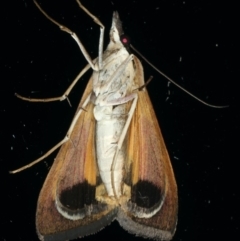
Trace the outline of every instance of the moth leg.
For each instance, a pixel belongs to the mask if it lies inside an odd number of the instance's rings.
[[[79,0],[76,0],[80,8],[84,11],[92,18],[94,22],[100,26],[100,35],[99,42],[98,61],[98,65],[100,71],[102,68],[102,63],[103,47],[104,33],[105,27],[97,17],[91,13],[88,9],[83,6]]]
[[[34,1],[35,5],[37,6],[40,11],[44,14],[47,19],[48,19],[56,25],[63,31],[66,32],[71,35],[71,37],[75,40],[79,47],[82,53],[89,64],[93,70],[98,71],[99,68],[98,67],[91,58],[87,51],[76,34],[71,30],[65,26],[59,23],[48,15],[40,6],[35,0]],[[103,36],[102,37],[103,39]],[[101,43],[101,40],[100,41]]]
[[[80,71],[80,72],[75,78],[72,83],[67,89],[62,96],[50,98],[41,99],[37,98],[28,98],[20,95],[16,93],[15,92],[16,97],[17,97],[23,100],[31,102],[47,102],[58,101],[62,101],[66,99],[68,100],[68,96],[72,89],[78,81],[86,72],[86,71],[90,69],[90,65],[88,64],[84,69]],[[71,107],[71,104],[70,105]]]
[[[31,167],[32,166],[36,164],[47,157],[48,156],[58,148],[66,142],[68,141],[71,134],[75,125],[83,110],[88,104],[89,103],[91,98],[91,94],[89,94],[87,98],[85,100],[82,106],[80,107],[83,107],[79,109],[74,117],[73,121],[72,122],[66,135],[63,140],[62,140],[53,147],[43,155],[39,158],[30,163],[29,164],[22,167],[18,169],[9,172],[13,174],[24,170]]]
[[[130,96],[133,100],[133,102],[129,111],[127,120],[126,121],[125,125],[119,138],[117,145],[118,146],[117,150],[119,151],[121,148],[125,137],[129,127],[136,107],[138,98],[138,94],[136,93],[131,94]],[[117,156],[117,153],[114,155]]]
[[[117,193],[115,189],[114,182],[115,177],[114,176],[114,172],[117,160],[117,157],[119,152],[121,148],[127,132],[135,110],[136,108],[138,98],[138,94],[136,93],[134,93],[130,95],[132,97],[133,101],[133,102],[130,108],[128,115],[128,117],[124,126],[122,130],[122,132],[119,138],[117,145],[116,153],[115,153],[111,168],[111,180],[113,188],[114,195],[117,200]]]
[[[81,77],[90,67],[94,70],[99,71],[97,70],[102,69],[102,61],[103,45],[104,31],[105,27],[104,26],[97,17],[92,14],[82,5],[80,1],[77,0],[79,7],[83,9],[100,27],[99,49],[98,58],[98,66],[95,65],[95,63],[96,59],[92,60],[81,42],[75,33],[68,28],[62,25],[52,18],[42,9],[38,3],[34,0],[35,4],[38,8],[45,16],[47,18],[52,22],[58,26],[59,26],[60,30],[64,31],[68,33],[72,36],[79,46],[81,50],[81,51],[88,62],[89,63],[76,77],[73,82],[64,93],[62,96],[57,97],[40,99],[38,98],[28,98],[20,95],[16,93],[15,94],[17,97],[23,100],[31,102],[47,102],[58,101],[62,101],[68,98],[68,96],[74,86]],[[71,106],[70,102],[69,103]]]

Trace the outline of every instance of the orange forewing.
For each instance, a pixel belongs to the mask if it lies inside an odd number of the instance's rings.
[[[128,158],[128,162],[132,164],[132,202],[134,202],[134,195],[141,195],[143,200],[147,199],[147,195],[157,198],[153,199],[162,202],[160,210],[156,214],[149,218],[138,218],[133,215],[130,208],[128,213],[122,213],[118,220],[123,227],[129,231],[138,235],[163,240],[171,240],[176,228],[178,207],[177,187],[169,156],[165,144],[149,97],[145,88],[143,91],[138,91],[138,101],[134,115],[131,124],[129,132]],[[141,86],[143,81],[143,74],[142,67],[138,59],[135,57],[134,61],[136,66],[136,77],[139,82],[139,86]],[[136,212],[148,212],[155,209],[154,208],[147,210],[144,206],[144,202],[140,202],[143,208],[137,210]],[[147,183],[147,191],[140,187],[138,183]],[[149,185],[154,187],[152,190],[148,189]]]
[[[95,127],[94,129],[93,108],[93,104],[90,103],[82,113],[79,118],[70,137],[69,141],[63,144],[51,168],[40,193],[37,206],[36,221],[37,230],[40,240],[65,240],[87,235],[98,231],[103,225],[105,226],[111,222],[115,215],[116,210],[111,210],[111,207],[100,213],[95,214],[76,221],[67,219],[58,212],[55,205],[57,190],[60,190],[70,188],[74,185],[86,181],[92,185],[96,185],[96,181],[97,175],[95,154],[94,133]],[[90,80],[80,103],[79,108],[81,108],[82,103],[92,90],[92,81]]]

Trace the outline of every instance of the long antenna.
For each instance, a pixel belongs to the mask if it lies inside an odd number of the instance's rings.
[[[143,59],[154,69],[160,74],[180,89],[198,101],[207,106],[215,108],[224,108],[229,107],[228,105],[222,106],[218,106],[210,104],[206,102],[194,95],[190,92],[178,84],[165,74],[161,71],[155,66],[146,58],[131,44],[130,43],[130,47]]]

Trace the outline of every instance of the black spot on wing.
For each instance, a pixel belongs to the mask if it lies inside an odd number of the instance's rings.
[[[163,197],[162,192],[158,187],[147,181],[140,181],[132,187],[131,200],[131,202],[135,204],[139,207],[147,209],[150,209],[157,205],[161,202]]]
[[[85,205],[89,205],[94,204],[96,203],[95,196],[95,189],[96,187],[89,184],[88,183],[87,181],[82,182],[84,183],[80,183],[76,185],[72,186],[72,188],[65,190],[62,191],[59,196],[59,199],[62,205],[68,208],[73,210],[80,209],[84,208]]]
[[[91,185],[86,181],[83,182],[73,186],[70,188],[62,191],[59,195],[60,208],[66,213],[70,216],[78,215],[80,217],[90,216],[92,214],[96,214],[101,212],[107,209],[107,204],[100,202],[99,202],[95,199],[95,195],[96,187],[92,185]]]

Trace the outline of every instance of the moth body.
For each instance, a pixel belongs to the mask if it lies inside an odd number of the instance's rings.
[[[118,15],[115,14],[113,18],[113,22],[110,34],[110,42],[106,50],[103,55],[103,68],[99,71],[93,73],[93,94],[95,98],[94,104],[95,106],[93,111],[96,122],[96,150],[98,167],[101,179],[106,189],[108,196],[117,198],[122,195],[124,168],[124,161],[126,157],[126,144],[124,143],[116,156],[120,136],[128,118],[129,106],[127,103],[121,103],[125,97],[131,94],[133,88],[136,88],[133,81],[135,75],[132,61],[128,60],[129,54],[119,39],[119,31],[116,27],[116,21],[119,21]],[[129,61],[124,67],[124,61]],[[115,165],[112,164],[115,157]]]

